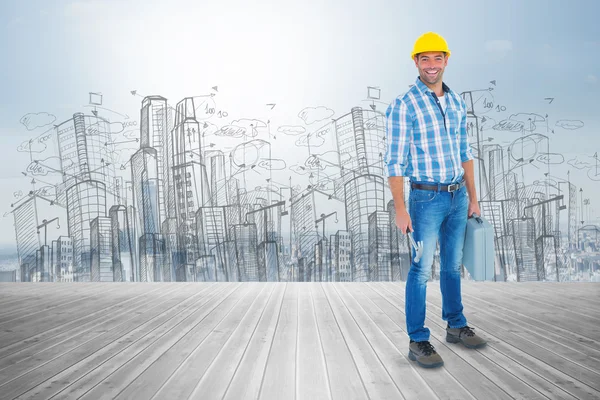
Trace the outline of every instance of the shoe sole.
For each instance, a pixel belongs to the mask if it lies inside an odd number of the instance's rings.
[[[422,367],[425,368],[435,368],[443,366],[444,362],[443,361],[438,363],[432,364],[424,364],[419,361],[411,350],[409,350],[408,356],[410,360],[415,361]]]
[[[487,343],[483,343],[478,345],[470,345],[462,341],[458,338],[454,336],[446,336],[446,341],[450,343],[462,343],[465,347],[469,348],[474,349],[485,347]]]

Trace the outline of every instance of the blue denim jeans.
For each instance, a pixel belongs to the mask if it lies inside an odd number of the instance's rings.
[[[458,328],[466,326],[467,322],[463,312],[461,293],[461,271],[463,247],[467,220],[468,206],[469,201],[466,186],[454,192],[448,192],[436,190],[410,189],[409,198],[409,214],[411,218],[415,243],[423,240],[423,253],[418,263],[414,261],[414,250],[409,272],[407,278],[405,294],[405,310],[407,330],[410,339],[414,341],[424,341],[429,340],[430,330],[424,326],[426,313],[426,291],[427,283],[430,277],[436,245],[438,240],[440,244],[440,286],[442,297],[442,319],[447,322],[451,328]]]

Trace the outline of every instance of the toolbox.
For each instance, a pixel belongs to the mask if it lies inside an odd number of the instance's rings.
[[[463,264],[471,276],[474,281],[495,281],[495,259],[494,236],[494,228],[486,219],[474,213],[467,221],[463,251]]]

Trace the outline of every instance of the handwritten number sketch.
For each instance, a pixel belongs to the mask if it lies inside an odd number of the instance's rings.
[[[279,103],[264,104],[265,116],[233,116],[218,106],[218,86],[213,86],[211,94],[174,100],[158,95],[142,95],[135,90],[129,92],[139,103],[139,118],[110,110],[102,93],[89,92],[89,104],[73,115],[61,116],[45,112],[30,112],[18,120],[31,138],[22,142],[16,150],[29,158],[21,173],[30,190],[10,190],[14,201],[3,217],[13,219],[18,253],[18,274],[20,281],[45,282],[210,282],[257,281],[332,282],[405,281],[413,251],[407,238],[395,227],[395,209],[385,174],[386,130],[385,103],[380,87],[368,87],[364,105],[339,112],[324,106],[307,106],[284,122],[276,124],[268,117]],[[495,227],[496,280],[529,281],[562,281],[591,279],[585,250],[592,247],[599,230],[589,222],[589,198],[569,180],[571,172],[592,181],[600,181],[597,152],[587,156],[564,155],[551,144],[554,136],[584,128],[582,120],[553,119],[546,113],[516,112],[497,100],[495,79],[489,88],[461,93],[468,107],[468,134],[476,159],[476,182],[482,213]],[[558,165],[569,167],[566,175],[553,172]],[[555,98],[539,99],[549,110]],[[434,260],[433,279],[440,273]]]

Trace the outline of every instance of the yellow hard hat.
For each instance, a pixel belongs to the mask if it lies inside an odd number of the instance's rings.
[[[411,54],[411,58],[414,59],[415,55],[422,52],[439,51],[447,53],[448,58],[451,53],[448,47],[446,40],[440,35],[434,32],[427,32],[420,36],[416,41],[414,45],[413,50]]]

